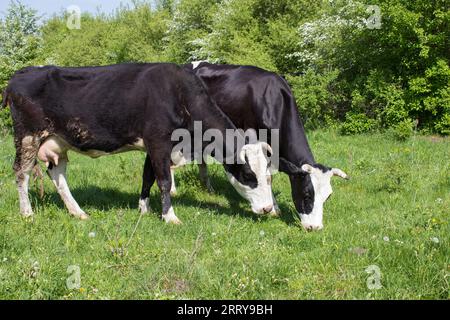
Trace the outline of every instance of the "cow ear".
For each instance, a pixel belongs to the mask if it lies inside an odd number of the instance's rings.
[[[260,142],[260,144],[262,148],[262,149],[266,151],[265,154],[266,155],[269,157],[273,154],[273,151],[271,147],[268,143],[264,142]]]
[[[302,171],[306,173],[312,174],[314,172],[315,168],[312,166],[308,164],[303,164],[301,168]]]
[[[285,159],[280,157],[279,160],[279,170],[288,174],[300,174],[304,172],[298,167],[289,161]]]
[[[341,170],[337,168],[332,168],[331,171],[333,174],[333,176],[338,176],[347,180],[349,180],[349,176],[344,172]]]
[[[255,129],[251,128],[245,131],[245,144],[254,144],[258,142],[258,139],[257,134]]]

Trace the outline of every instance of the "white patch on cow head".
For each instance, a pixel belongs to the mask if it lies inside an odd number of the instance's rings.
[[[303,164],[301,168],[302,170],[310,175],[311,180],[314,190],[314,202],[312,211],[308,214],[304,214],[300,213],[300,216],[303,227],[308,230],[319,230],[323,228],[323,209],[325,201],[327,200],[332,193],[331,181],[331,177],[335,175],[347,179],[349,178],[342,170],[334,168],[332,169],[323,171],[322,169],[307,164]]]
[[[240,153],[241,160],[247,164],[255,176],[256,176],[257,186],[253,188],[238,180],[231,174],[226,172],[230,182],[239,194],[250,202],[251,206],[253,212],[259,214],[267,213],[272,211],[274,205],[272,195],[271,183],[268,157],[266,156],[266,152],[272,152],[270,146],[264,142],[259,142],[257,143],[244,145]]]
[[[194,70],[203,62],[207,62],[203,60],[200,61],[195,61],[191,62],[191,63],[193,67],[193,71]]]

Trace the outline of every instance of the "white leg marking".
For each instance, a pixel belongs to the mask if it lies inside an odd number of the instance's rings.
[[[70,214],[83,220],[90,218],[79,206],[75,199],[73,197],[70,191],[66,178],[67,159],[60,159],[58,166],[53,166],[53,168],[48,170],[51,178],[58,192],[66,206]]]
[[[23,173],[23,179],[19,180],[18,183],[19,202],[20,206],[20,212],[24,217],[28,217],[33,215],[33,213],[30,201],[28,196],[28,192],[29,182],[30,177],[29,173]]]
[[[162,215],[162,219],[167,223],[177,224],[181,224],[181,222],[177,217],[174,212],[173,206],[172,208],[171,206],[167,213]]]
[[[151,210],[149,199],[150,198],[146,198],[144,199],[140,199],[139,202],[139,210],[141,214],[144,214],[150,212]]]
[[[174,176],[175,169],[170,168],[172,169],[170,169],[171,173],[171,181],[172,179],[170,194],[171,196],[175,196],[177,193],[175,181],[175,174]]]

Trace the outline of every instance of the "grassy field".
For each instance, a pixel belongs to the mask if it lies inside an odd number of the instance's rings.
[[[324,229],[319,232],[305,232],[299,226],[294,214],[287,175],[279,174],[274,177],[274,190],[282,211],[281,218],[257,218],[227,182],[221,166],[210,167],[215,194],[209,194],[200,186],[195,165],[177,171],[178,195],[174,199],[174,208],[183,225],[165,225],[154,213],[140,217],[137,208],[144,154],[128,153],[94,160],[71,153],[68,176],[74,196],[91,217],[89,221],[79,221],[69,216],[49,180],[45,179],[45,197],[40,199],[37,186],[31,186],[31,196],[36,215],[33,219],[25,220],[18,213],[18,202],[12,169],[13,155],[12,137],[0,138],[0,299],[151,299],[206,298],[317,299],[401,299],[428,298],[449,299],[450,263],[449,235],[450,197],[450,139],[417,136],[406,142],[397,142],[385,134],[342,137],[333,132],[317,131],[309,133],[310,142],[318,162],[341,168],[351,176],[350,182],[336,178],[333,182],[334,193],[325,206]],[[160,211],[159,192],[155,185],[151,194],[151,204],[156,213]],[[67,285],[72,283],[78,266],[80,271],[80,287]]]

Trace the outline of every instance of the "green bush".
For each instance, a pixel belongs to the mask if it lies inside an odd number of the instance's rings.
[[[315,1],[305,0],[137,0],[129,7],[122,7],[112,14],[82,14],[81,30],[69,30],[66,25],[66,15],[62,13],[40,23],[35,11],[14,0],[0,23],[0,91],[4,87],[13,73],[24,66],[47,64],[70,66],[101,65],[128,62],[165,62],[186,63],[195,60],[207,60],[211,62],[254,65],[284,75],[291,86],[306,128],[311,129],[342,123],[340,127],[343,134],[355,134],[378,129],[391,130],[400,137],[407,136],[411,121],[418,120],[417,129],[424,133],[450,134],[450,58],[449,54],[450,16],[447,0],[425,1],[393,0],[377,0],[381,22],[375,29],[369,23],[374,16],[366,3],[356,0]],[[11,126],[7,110],[0,115],[0,126]]]
[[[394,138],[400,141],[405,141],[411,137],[413,133],[414,127],[414,122],[410,119],[405,119],[394,126],[391,130],[391,132]]]
[[[2,135],[8,132],[11,132],[12,126],[12,120],[10,114],[9,109],[1,109],[0,112],[0,134],[2,134]]]
[[[299,111],[307,129],[317,129],[325,124],[329,124],[331,119],[335,119],[338,112],[337,107],[339,104],[341,99],[340,95],[335,93],[336,90],[334,89],[339,72],[336,70],[322,74],[318,74],[311,70],[308,70],[303,76],[286,76],[295,97],[299,110]]]
[[[377,125],[377,121],[368,117],[364,113],[355,114],[351,113],[347,113],[345,122],[340,126],[340,132],[345,135],[359,134],[368,132],[376,129]]]

